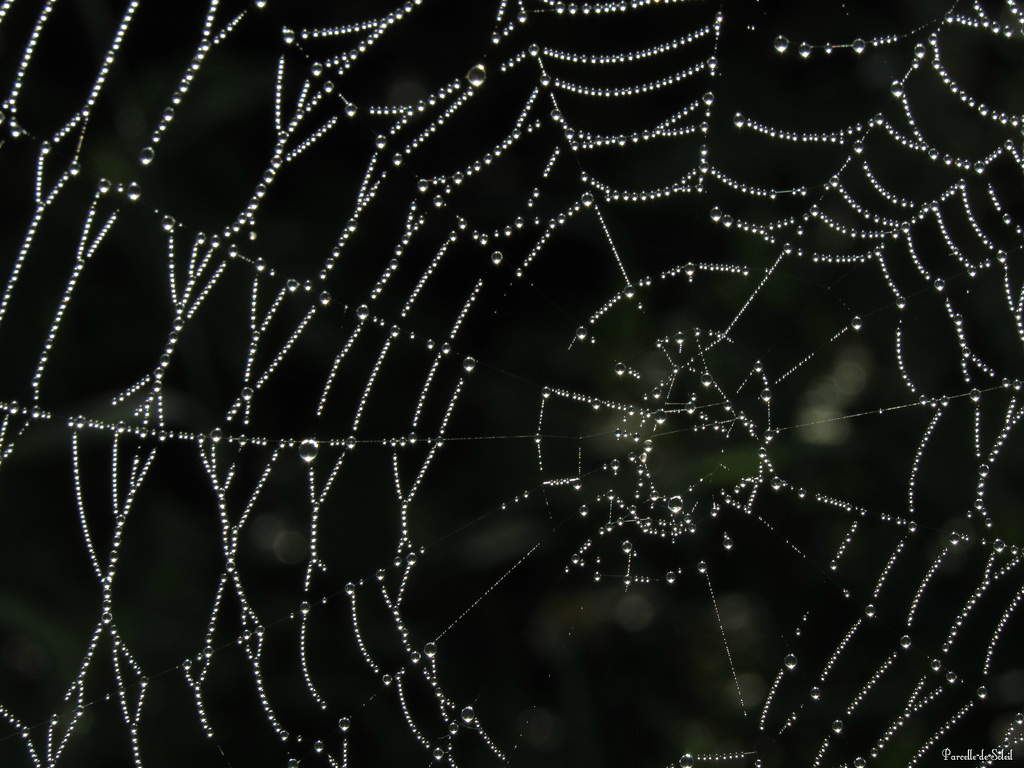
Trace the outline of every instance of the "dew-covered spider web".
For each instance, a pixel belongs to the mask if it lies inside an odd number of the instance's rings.
[[[1024,393],[1024,11],[1016,2],[796,3],[633,0],[584,4],[531,0],[373,2],[4,0],[0,15],[0,766],[913,766],[953,760],[994,765],[1024,754],[1024,507]]]

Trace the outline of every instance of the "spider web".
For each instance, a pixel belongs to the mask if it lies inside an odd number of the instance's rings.
[[[361,766],[366,765],[925,765],[973,750],[973,764],[994,764],[1024,736],[1020,527],[1022,285],[1021,12],[1014,2],[928,4],[894,9],[683,1],[303,4],[6,2],[0,5],[2,104],[0,267],[0,508],[5,528],[0,605],[0,759],[3,765]]]

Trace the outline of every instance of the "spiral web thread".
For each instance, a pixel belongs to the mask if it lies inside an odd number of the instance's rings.
[[[173,40],[146,57],[167,13],[142,1],[111,6],[86,35],[69,6],[8,0],[1,7],[5,192],[0,297],[0,479],[6,518],[48,504],[36,546],[91,585],[64,593],[76,620],[89,616],[71,675],[43,706],[6,685],[0,711],[12,765],[87,764],[88,744],[116,745],[125,761],[159,764],[149,750],[152,685],[184,686],[191,696],[183,727],[199,729],[214,765],[256,764],[224,722],[235,718],[218,675],[233,676],[258,702],[238,718],[270,746],[258,756],[270,765],[365,765],[386,732],[361,726],[371,711],[401,732],[413,764],[529,764],[528,750],[552,745],[535,720],[503,723],[495,704],[505,690],[489,676],[514,652],[498,643],[469,685],[457,670],[464,658],[454,637],[530,589],[518,583],[531,572],[582,612],[587,589],[612,598],[607,623],[640,636],[679,600],[713,629],[703,655],[665,664],[682,692],[695,668],[712,668],[725,702],[697,734],[685,705],[652,745],[637,746],[645,762],[767,764],[788,749],[793,765],[931,764],[949,745],[1019,748],[1022,119],[1011,93],[1012,57],[1020,54],[1024,20],[1016,3],[957,3],[894,31],[829,43],[755,7],[657,1],[488,3],[483,23],[456,4],[421,1],[355,13],[216,2],[180,7]],[[202,590],[184,596],[206,618],[155,651],[131,617],[133,599],[153,616],[173,610],[131,588],[145,579],[146,540],[137,521],[174,502],[206,549],[184,547],[178,565],[213,569]],[[870,81],[846,110],[784,110],[744,84],[756,69],[789,78],[832,66],[852,80],[884,61],[892,84]],[[245,165],[223,165],[234,181],[213,192],[201,166],[215,161],[175,137],[258,145]],[[448,591],[445,557],[486,546],[470,536],[498,519],[487,566],[466,567],[465,583]],[[386,88],[382,63],[412,42],[423,75],[412,92]],[[232,52],[260,63],[240,101],[229,102]],[[88,65],[59,64],[67,38],[91,37]],[[743,151],[793,164],[781,187]],[[210,88],[247,116],[243,128],[220,122]],[[144,129],[111,128],[109,114],[129,103]],[[360,671],[325,663],[325,647],[346,645]],[[120,341],[89,335],[90,317],[113,317]],[[370,516],[386,518],[386,534],[348,545]],[[773,615],[759,630],[748,611],[757,592]],[[37,462],[53,479],[23,485],[15,478]],[[291,204],[294,189],[317,185],[316,199]],[[187,200],[160,173],[183,173]],[[139,66],[161,74],[129,89]]]

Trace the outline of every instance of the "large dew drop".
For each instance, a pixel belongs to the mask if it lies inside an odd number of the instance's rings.
[[[316,441],[312,439],[306,439],[299,445],[299,453],[300,457],[304,462],[309,463],[313,461],[316,457],[318,452],[318,445]]]
[[[474,87],[478,87],[482,86],[486,79],[486,71],[483,64],[477,64],[469,70],[466,76],[470,84]]]

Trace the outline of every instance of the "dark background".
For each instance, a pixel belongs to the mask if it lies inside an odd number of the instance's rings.
[[[940,156],[935,162],[866,122],[878,114],[907,133],[904,112],[889,90],[934,31],[946,66],[971,97],[1011,115],[1022,112],[1020,41],[941,21],[964,4],[685,3],[597,17],[527,3],[527,22],[493,45],[493,4],[425,3],[375,42],[336,82],[298,136],[337,114],[338,127],[275,176],[252,224],[231,232],[272,158],[276,71],[283,56],[280,98],[289,115],[313,64],[345,54],[360,35],[286,43],[281,29],[327,28],[389,13],[379,3],[308,3],[253,8],[204,60],[145,167],[138,163],[198,48],[205,10],[201,3],[141,4],[83,130],[54,138],[86,100],[125,8],[84,0],[58,5],[47,19],[0,148],[0,275],[19,274],[0,328],[0,400],[8,407],[0,465],[0,704],[43,754],[76,717],[72,681],[84,685],[83,706],[61,759],[74,767],[132,764],[134,740],[143,765],[324,765],[348,743],[350,765],[430,765],[435,743],[459,766],[499,763],[469,723],[448,739],[446,720],[468,705],[511,765],[666,766],[687,753],[767,766],[812,764],[838,718],[823,764],[851,764],[900,723],[871,765],[905,765],[933,738],[921,764],[999,742],[1024,702],[1020,617],[1007,621],[989,667],[983,666],[996,627],[1019,593],[1021,439],[1011,431],[985,477],[984,510],[973,510],[979,478],[975,430],[991,445],[1019,391],[1021,345],[998,266],[953,199],[942,204],[960,260],[931,221],[882,199],[847,162],[857,135],[876,178],[897,194],[920,205],[965,178],[977,225],[1007,256],[1007,283],[1020,292],[1020,167],[1006,154],[978,175],[943,161],[942,154],[978,161],[1021,133],[965,107],[926,64],[906,84],[914,119]],[[718,67],[645,95],[603,100],[541,85],[534,131],[459,185],[450,178],[501,144],[542,75],[531,56],[506,73],[500,65],[530,46],[603,54],[651,47],[712,23],[722,13],[720,33],[636,63],[588,67],[541,56],[550,79],[612,89],[661,79],[714,56]],[[370,108],[417,103],[480,63],[488,77],[469,103],[391,171],[351,234],[345,235],[376,139],[396,122]],[[248,423],[229,419],[243,386],[255,265],[262,313],[290,278],[298,281],[257,348],[255,370],[264,371],[313,305],[320,307],[252,403]],[[173,216],[178,282],[197,236],[222,237],[210,260],[225,274],[178,330],[168,294],[166,214]],[[108,558],[132,470],[158,444],[158,455],[125,520],[111,595],[113,624],[136,669],[100,624],[103,600],[81,530],[80,497],[97,553]],[[82,223],[103,178],[114,186],[95,206],[97,221],[117,210],[118,221],[81,273],[35,391],[31,384],[75,263]],[[692,134],[574,153],[566,130],[606,135],[647,131],[708,91],[715,100]],[[927,280],[898,238],[884,247],[903,307],[870,252],[880,241],[842,236],[808,215],[812,205],[841,225],[875,231],[907,219]],[[697,166],[703,145],[713,169],[749,188],[782,190],[773,200],[706,178],[702,189],[634,203],[603,191],[670,187]],[[269,462],[274,466],[241,531],[236,561],[244,595],[228,589],[208,631],[225,564],[218,503],[236,524]],[[17,2],[0,24],[0,82],[12,84],[40,7]],[[20,263],[43,142],[53,143],[41,177],[49,185],[77,158],[79,165]],[[319,489],[342,454],[346,456],[318,514],[316,550],[325,569],[308,578],[312,506],[299,440],[321,441],[312,469]],[[698,381],[704,369],[750,425],[721,436],[684,412],[691,392],[711,421],[731,418]],[[649,477],[664,497],[678,492],[692,505],[695,532],[662,537],[677,522],[637,479],[647,438]],[[412,428],[423,380],[477,282],[482,286]],[[407,513],[410,546],[402,546],[393,457],[404,489],[432,449],[436,454]],[[321,413],[316,410],[332,363],[356,328],[362,303],[373,317],[345,359]],[[838,141],[787,141],[735,126],[735,115],[776,130],[821,135],[861,126]],[[32,765],[24,738],[0,721],[0,765]],[[385,164],[439,114],[433,108],[388,137]],[[711,221],[716,205],[741,224],[794,219],[767,238]],[[221,500],[200,458],[212,451],[237,477]],[[247,656],[257,626],[243,620],[243,599],[264,627],[260,685]],[[377,584],[397,591],[410,553],[415,553],[397,623]],[[139,415],[159,369],[164,421]],[[319,706],[304,682],[299,650],[304,600],[308,672],[327,706]],[[369,670],[354,635],[348,583],[354,583],[360,635],[380,669]],[[412,201],[430,215],[397,256]],[[747,378],[759,361],[772,387],[771,413]],[[946,654],[942,647],[976,589],[991,580]],[[828,183],[834,173],[877,222],[855,212]],[[919,680],[935,701],[900,721]],[[437,640],[436,678],[409,653]],[[962,341],[991,367],[964,379]],[[577,209],[527,264],[548,220]],[[434,271],[429,264],[462,218],[468,226]],[[200,710],[186,675],[206,666],[210,651]],[[674,350],[684,338],[678,381],[659,344]],[[1020,36],[1019,22],[995,2],[990,13]],[[133,718],[143,676],[147,692],[134,734],[124,718]],[[400,264],[377,297],[371,293],[393,257]],[[369,379],[375,382],[354,435],[352,424]],[[663,428],[642,417],[658,406],[670,412]],[[700,355],[711,333],[729,328],[727,339]],[[269,724],[259,696],[269,700],[284,736]],[[863,622],[835,663],[829,661],[858,619]],[[660,275],[695,262],[695,279]],[[909,628],[906,613],[935,562]],[[408,295],[428,271],[431,276],[407,312]],[[216,26],[246,7],[225,3]],[[111,400],[140,380],[143,386],[120,404]],[[784,56],[771,47],[780,33],[791,41]],[[403,675],[402,697],[381,675]],[[937,560],[954,532],[967,539]],[[940,401],[945,413],[920,449]],[[858,56],[849,47],[857,37],[873,42]],[[773,469],[757,476],[762,446]],[[556,145],[563,158],[542,174]],[[948,307],[964,321],[959,340]],[[852,258],[825,264],[813,254]]]

